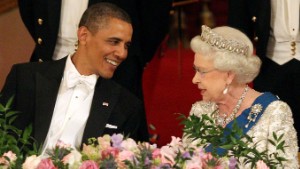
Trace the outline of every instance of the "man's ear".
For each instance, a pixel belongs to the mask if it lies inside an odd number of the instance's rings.
[[[77,32],[78,39],[79,43],[79,45],[85,45],[87,40],[88,34],[90,33],[88,29],[86,28],[88,27],[82,26],[80,27],[79,28]]]

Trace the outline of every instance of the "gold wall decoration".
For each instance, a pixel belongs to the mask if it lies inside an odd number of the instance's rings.
[[[10,10],[11,9],[15,8],[16,6],[17,8],[17,0],[0,0],[0,14]]]

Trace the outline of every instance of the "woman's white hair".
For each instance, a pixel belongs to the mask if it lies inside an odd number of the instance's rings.
[[[202,36],[198,35],[191,40],[191,49],[196,53],[203,55],[205,58],[213,60],[215,68],[221,71],[230,71],[236,74],[235,81],[241,84],[248,83],[254,80],[254,78],[258,75],[261,65],[261,61],[258,56],[253,54],[253,44],[245,34],[238,30],[227,26],[218,27],[211,29],[205,26],[202,26],[202,34],[205,34],[203,29],[209,29],[211,34],[218,37],[217,41],[218,40],[222,39],[226,41],[232,41],[236,44],[241,44],[241,46],[246,45],[247,49],[244,53],[238,52],[234,50],[230,50],[227,48],[223,48],[214,44],[208,41],[213,39],[209,36],[205,37],[209,39],[204,40]],[[239,45],[233,47],[239,48]]]

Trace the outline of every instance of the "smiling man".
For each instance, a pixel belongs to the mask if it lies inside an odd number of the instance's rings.
[[[77,33],[78,39],[78,48],[76,52],[60,60],[40,63],[27,63],[14,65],[7,78],[6,82],[2,91],[1,103],[5,103],[11,96],[15,96],[12,108],[21,112],[15,124],[19,128],[23,129],[30,124],[33,124],[33,135],[39,143],[44,143],[43,148],[43,154],[46,150],[55,146],[58,142],[62,142],[66,144],[71,144],[74,148],[78,148],[91,137],[97,137],[105,134],[122,133],[136,140],[147,141],[148,137],[147,124],[142,103],[138,98],[116,83],[110,80],[118,66],[126,59],[133,31],[130,18],[127,13],[115,5],[108,3],[99,3],[89,7],[82,16]]]

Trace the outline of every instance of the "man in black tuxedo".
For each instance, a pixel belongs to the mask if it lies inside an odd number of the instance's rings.
[[[147,63],[151,60],[164,37],[168,31],[169,25],[169,12],[171,8],[172,0],[83,0],[75,2],[71,0],[18,0],[21,17],[27,29],[36,43],[36,45],[30,61],[46,61],[59,59],[74,51],[76,41],[76,30],[72,31],[77,27],[76,22],[85,8],[99,2],[110,2],[124,9],[131,17],[134,30],[132,40],[132,45],[130,46],[127,58],[115,73],[113,79],[143,100],[142,83],[142,79],[143,71]]]
[[[5,103],[10,97],[14,95],[13,109],[22,112],[16,120],[16,127],[23,129],[30,124],[33,123],[33,135],[38,142],[44,142],[44,150],[52,147],[59,141],[69,144],[77,148],[90,137],[96,137],[105,134],[122,133],[136,140],[147,141],[148,137],[147,124],[143,111],[143,102],[130,92],[113,81],[109,80],[113,75],[117,67],[126,59],[133,31],[130,17],[124,10],[110,3],[99,3],[89,7],[82,16],[77,33],[78,39],[78,48],[76,52],[56,61],[42,62],[34,62],[14,65],[8,76],[0,97],[2,103]]]
[[[279,0],[275,1],[267,0],[253,0],[249,1],[245,0],[229,0],[228,19],[228,24],[244,32],[248,37],[254,41],[256,53],[262,60],[262,65],[260,73],[253,83],[255,89],[262,92],[269,91],[277,95],[291,107],[294,119],[299,119],[300,117],[300,87],[299,89],[300,81],[300,32],[300,0]],[[294,126],[297,131],[298,138],[300,138],[300,122],[295,120]],[[300,143],[300,139],[298,140],[298,146]]]

